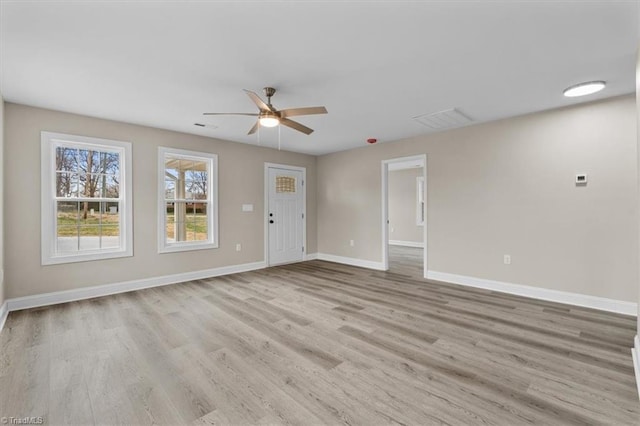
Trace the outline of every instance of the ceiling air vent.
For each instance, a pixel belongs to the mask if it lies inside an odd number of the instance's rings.
[[[472,119],[468,117],[455,108],[427,114],[414,117],[412,118],[419,123],[433,130],[439,130],[458,127],[461,127],[472,122]]]

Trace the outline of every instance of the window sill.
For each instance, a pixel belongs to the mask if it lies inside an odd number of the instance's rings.
[[[84,254],[58,255],[40,259],[43,266],[60,264],[75,263],[89,261],[93,261],[106,260],[115,258],[130,257],[134,256],[132,250],[116,250],[112,251],[92,252]]]
[[[180,243],[172,244],[161,247],[158,248],[158,254],[179,252],[200,250],[215,249],[219,247],[217,243],[208,243]]]

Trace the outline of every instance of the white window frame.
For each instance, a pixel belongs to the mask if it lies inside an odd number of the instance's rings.
[[[218,158],[216,154],[165,147],[158,147],[158,192],[157,196],[158,200],[158,253],[167,253],[218,248],[219,244],[218,231]],[[165,187],[165,158],[167,154],[195,161],[206,161],[208,164],[208,180],[207,184],[208,192],[207,198],[209,202],[207,210],[208,212],[208,221],[209,239],[206,241],[195,241],[167,242],[166,235],[166,210]]]
[[[425,180],[423,176],[420,176],[416,178],[417,197],[416,195],[416,225],[420,226],[424,226],[425,220],[425,215],[424,184]]]
[[[133,256],[132,213],[132,182],[131,143],[127,142],[90,137],[57,133],[42,131],[41,137],[41,264],[46,265],[90,261]],[[60,254],[56,252],[57,230],[57,208],[55,151],[58,146],[76,147],[83,149],[89,149],[115,151],[119,153],[120,167],[120,178],[119,199],[112,199],[119,202],[119,222],[120,236],[119,247],[111,249],[88,250],[75,253],[68,253]]]

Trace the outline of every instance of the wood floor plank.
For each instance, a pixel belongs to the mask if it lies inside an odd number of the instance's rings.
[[[640,409],[630,353],[636,329],[634,317],[422,279],[422,249],[394,247],[390,249],[390,271],[376,271],[318,260],[58,305],[10,313],[0,337],[0,414],[14,417],[43,416],[45,424],[225,425],[318,424],[376,425],[399,424],[587,425],[591,424],[640,425]]]

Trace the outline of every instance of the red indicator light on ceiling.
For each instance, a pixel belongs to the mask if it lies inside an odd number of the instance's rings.
[[[367,138],[367,143],[371,144],[375,144],[377,141],[377,139],[375,138],[369,138],[368,140]]]

